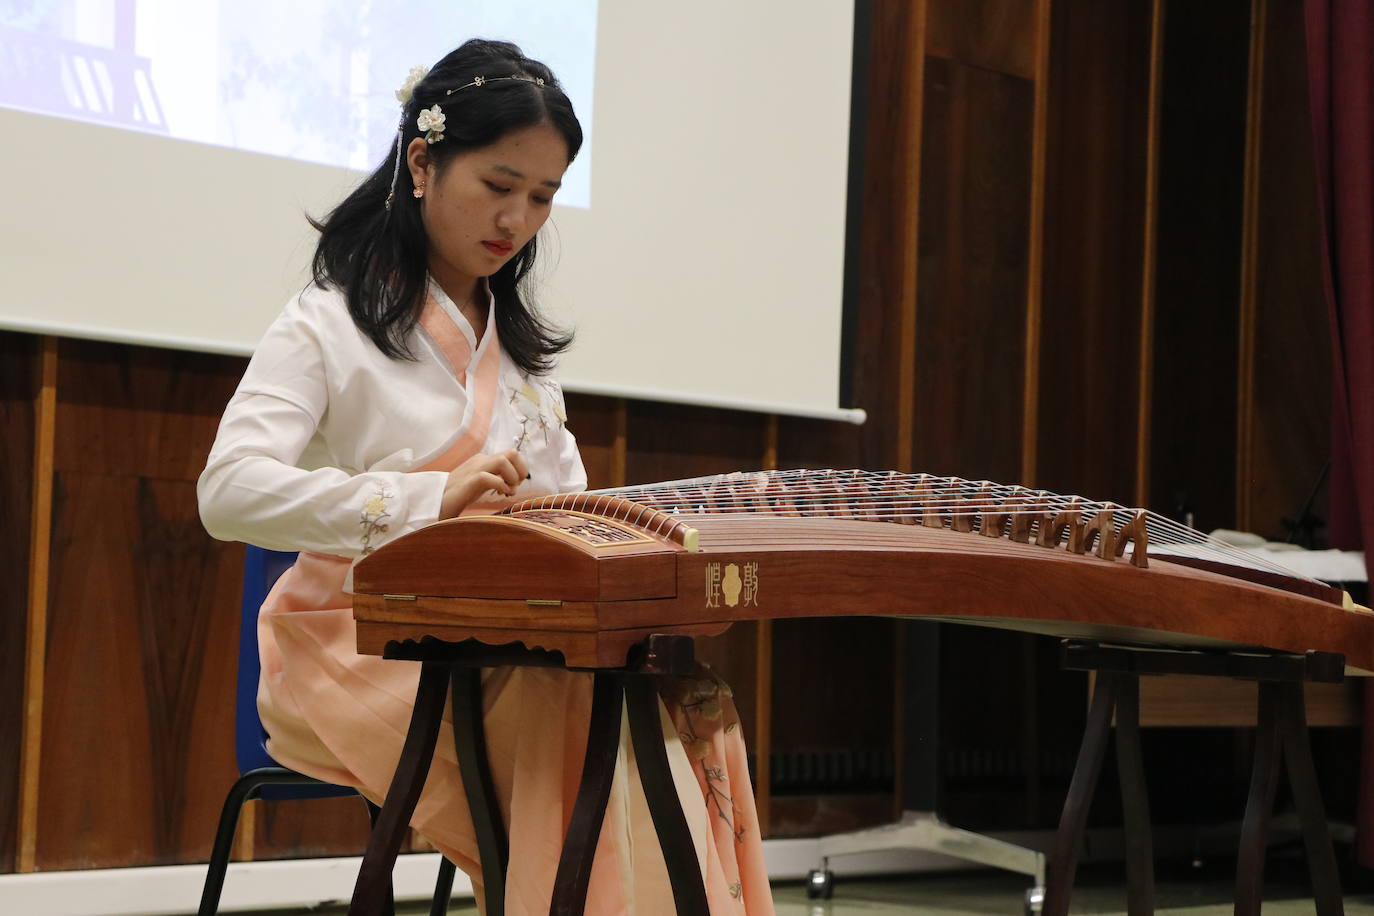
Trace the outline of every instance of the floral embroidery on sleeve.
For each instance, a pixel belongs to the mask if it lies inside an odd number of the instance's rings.
[[[567,418],[561,388],[558,382],[550,378],[541,379],[541,385],[547,393],[552,412],[560,424],[566,424]]]
[[[543,431],[547,442],[549,430],[554,426],[547,409],[545,393],[550,391],[550,382],[541,379],[538,388],[533,384],[527,375],[522,373],[519,378],[519,386],[511,385],[510,403],[517,415],[521,427],[513,446],[518,450],[522,450],[535,430]],[[551,398],[546,400],[553,405],[552,413],[560,423],[565,420],[559,399]]]
[[[373,538],[388,531],[389,527],[385,522],[390,516],[388,509],[393,493],[385,486],[377,488],[373,495],[364,502],[359,523],[362,530],[362,555],[366,556],[375,549]]]

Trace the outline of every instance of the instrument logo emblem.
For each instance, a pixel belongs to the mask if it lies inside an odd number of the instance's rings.
[[[705,564],[705,606],[709,608],[725,605],[732,608],[743,606],[758,606],[759,586],[758,563],[752,562],[742,564],[713,562]]]

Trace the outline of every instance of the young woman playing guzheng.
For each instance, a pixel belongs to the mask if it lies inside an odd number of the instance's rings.
[[[404,110],[395,152],[321,223],[312,285],[292,300],[266,333],[226,411],[198,489],[202,518],[213,536],[302,553],[266,599],[258,619],[263,673],[258,700],[272,755],[283,765],[382,799],[399,755],[418,681],[417,665],[356,654],[350,598],[343,591],[350,561],[409,531],[458,514],[492,512],[516,498],[583,489],[587,480],[549,364],[569,342],[539,318],[521,287],[556,190],[583,137],[572,107],[550,71],[509,44],[471,40],[426,71],[417,67],[397,94]],[[518,916],[547,914],[561,843],[579,781],[590,713],[591,676],[543,668],[491,669],[484,678],[485,726],[493,775],[511,845],[505,912]],[[712,915],[773,912],[736,710],[723,684],[704,678],[663,684],[665,743],[699,854]],[[586,913],[656,916],[674,912],[666,871],[625,740],[592,875]],[[471,877],[482,900],[476,847],[449,736],[441,735],[431,773],[412,822],[417,829]]]

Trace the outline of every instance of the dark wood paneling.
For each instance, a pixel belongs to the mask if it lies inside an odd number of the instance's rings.
[[[1170,3],[1166,14],[1160,140],[1157,282],[1149,507],[1176,516],[1182,504],[1192,512],[1196,526],[1206,530],[1234,525],[1240,250],[1250,0],[1217,0],[1203,4]]]
[[[615,443],[616,399],[569,392],[565,397],[569,428],[575,436],[588,477],[588,489],[598,489],[613,486],[613,454]]]
[[[629,405],[626,471],[629,484],[679,479],[711,474],[759,469],[765,449],[766,417],[762,414],[671,404],[658,404],[636,401]]]
[[[241,359],[71,340],[63,342],[59,371],[54,513],[38,847],[39,868],[135,865],[195,860],[207,856],[220,804],[233,778],[233,687],[242,548],[212,541],[200,526],[194,486],[224,407],[246,362]]]
[[[970,65],[1030,80],[1034,78],[1035,58],[1036,3],[1025,0],[929,0],[928,27],[926,49],[928,53]]]
[[[1037,477],[1034,484],[1056,492],[1131,503],[1134,497],[1144,244],[1146,164],[1151,0],[1111,3],[1088,0],[1058,0],[1053,4],[1049,107],[1045,260],[1042,305]]]
[[[1328,320],[1321,282],[1320,238],[1303,43],[1303,5],[1297,0],[1269,0],[1260,167],[1254,370],[1252,404],[1251,479],[1237,482],[1248,498],[1251,530],[1279,541],[1288,538],[1282,519],[1295,517],[1317,482],[1329,454],[1331,362]],[[1326,488],[1322,487],[1313,511],[1325,518]]]
[[[256,803],[254,859],[297,858],[360,854],[366,847],[369,830],[369,821],[363,801],[358,796]]]
[[[840,619],[780,620],[774,622],[773,699],[773,740],[775,752],[828,748],[890,749],[892,745],[893,681],[892,621],[857,617]]]
[[[0,515],[0,873],[15,870],[18,827],[19,761],[23,718],[23,683],[25,666],[28,576],[33,475],[34,407],[36,388],[37,337],[0,331],[0,500],[7,509]]]
[[[57,429],[56,469],[92,471],[115,476],[131,475],[195,481],[201,472],[223,410],[247,364],[242,358],[64,339],[58,385],[63,403]]]
[[[194,488],[223,409],[245,367],[243,359],[78,341],[64,341],[59,380],[52,581],[40,807],[39,866],[44,869],[195,861],[207,857],[221,803],[234,778],[234,689],[242,546],[212,541],[200,526]],[[365,841],[365,816],[322,801],[286,805],[259,818],[262,854],[356,853]]]
[[[913,451],[917,468],[930,473],[1016,482],[1020,468],[1030,174],[1033,85],[1024,80],[931,57],[927,59],[921,182],[920,252],[918,269],[916,417]]]
[[[868,424],[855,430],[845,425],[786,419],[779,422],[779,465],[794,465],[901,469],[899,437],[906,421],[900,411],[903,393],[902,353],[910,344],[903,330],[909,320],[910,302],[906,300],[914,224],[920,148],[918,123],[920,47],[911,37],[923,34],[922,14],[926,4],[907,0],[877,0],[873,3],[863,170],[857,301],[854,331],[848,356],[853,405],[868,411]]]
[[[852,424],[791,417],[778,417],[778,468],[839,468],[896,469],[890,453],[892,436],[891,419],[871,413],[866,426],[859,427]],[[886,462],[876,456],[877,464],[867,464],[864,459],[865,454],[886,457]],[[866,448],[865,442],[880,438],[886,441]]]
[[[53,564],[46,671],[37,863],[41,869],[160,864],[204,858],[208,853],[218,809],[233,778],[233,686],[241,553],[232,547],[211,542],[200,527],[193,482],[106,475],[97,471],[66,471],[55,476]]]

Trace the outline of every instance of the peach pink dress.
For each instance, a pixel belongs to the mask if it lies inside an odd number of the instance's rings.
[[[353,329],[339,294],[314,288],[297,297],[268,332],[226,413],[199,488],[202,516],[213,535],[303,552],[273,589],[259,614],[259,635],[263,669],[258,701],[274,758],[287,767],[358,790],[380,802],[399,757],[418,681],[418,665],[356,654],[351,602],[344,589],[351,561],[400,534],[435,520],[446,472],[472,455],[518,447],[533,475],[519,496],[579,489],[586,484],[556,383],[520,374],[500,348],[491,314],[482,340],[434,284],[414,342],[421,366],[395,365]],[[493,779],[511,846],[505,909],[512,916],[547,914],[561,845],[578,787],[590,713],[591,675],[541,668],[501,668],[484,671],[484,719]],[[696,846],[712,915],[773,913],[738,716],[725,685],[704,668],[696,678],[665,680],[660,716],[671,768]],[[638,782],[634,754],[626,734],[622,740],[587,900],[587,914],[669,914],[675,911],[663,858]],[[435,758],[411,824],[469,875],[482,901],[476,845],[454,754],[448,709]],[[422,409],[430,396],[442,400],[447,429],[425,436],[404,411]],[[384,404],[393,405],[395,416],[348,416]],[[494,512],[501,506],[488,502],[473,511]]]

